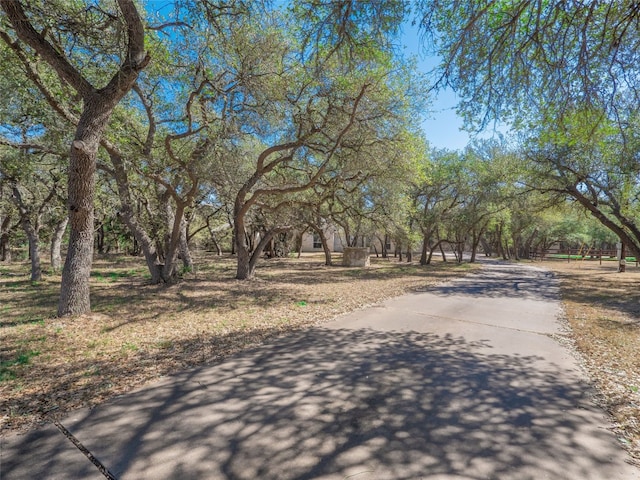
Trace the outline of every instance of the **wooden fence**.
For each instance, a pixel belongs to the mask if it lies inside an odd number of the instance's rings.
[[[617,259],[617,250],[581,248],[583,249],[545,250],[547,251],[533,250],[529,253],[532,260],[563,260],[569,263],[572,261],[597,260],[602,264],[603,258],[608,261]],[[634,258],[637,267],[640,259]]]

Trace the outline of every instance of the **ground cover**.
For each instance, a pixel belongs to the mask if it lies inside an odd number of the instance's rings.
[[[542,264],[554,271],[560,279],[563,304],[575,344],[598,391],[598,401],[612,416],[617,436],[636,460],[640,461],[640,292],[640,268],[628,263],[626,273],[617,273],[617,263],[613,263],[584,260],[577,262],[547,261]]]
[[[370,268],[325,267],[321,256],[267,260],[259,266],[257,281],[245,282],[234,280],[235,266],[234,258],[200,255],[196,260],[196,269],[177,284],[169,286],[150,286],[141,259],[121,256],[103,257],[96,260],[91,278],[93,314],[71,319],[54,319],[60,276],[46,275],[41,283],[29,282],[27,263],[0,265],[0,414],[2,432],[29,428],[48,418],[56,418],[75,408],[93,405],[142,385],[156,378],[192,366],[219,361],[229,355],[286,332],[307,327],[384,299],[446,281],[471,270],[474,266],[439,262],[426,267],[398,262],[392,259],[374,259]]]

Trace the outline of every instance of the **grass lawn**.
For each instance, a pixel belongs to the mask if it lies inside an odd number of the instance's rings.
[[[264,261],[258,266],[257,279],[250,282],[236,281],[234,258],[200,255],[196,260],[196,270],[174,286],[151,286],[142,259],[120,256],[97,258],[91,277],[92,314],[70,319],[54,318],[59,292],[59,276],[45,276],[43,282],[29,282],[28,263],[0,264],[0,412],[2,431],[28,428],[48,418],[55,418],[74,408],[93,405],[157,378],[191,366],[218,361],[229,355],[285,332],[306,327],[381,300],[445,281],[469,271],[476,266],[438,262],[426,267],[373,258],[371,268],[325,267],[322,255],[307,255],[299,259],[276,259]]]
[[[636,459],[640,459],[640,268],[628,262],[625,273],[617,273],[617,262],[585,261],[576,262],[548,261],[541,264],[553,270],[560,279],[564,309],[573,333],[576,347],[582,355],[586,367],[598,390],[600,404],[612,415],[618,437]]]

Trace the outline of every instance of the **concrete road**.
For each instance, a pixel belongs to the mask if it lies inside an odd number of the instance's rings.
[[[80,410],[60,423],[68,438],[54,425],[23,435],[3,438],[0,479],[94,478],[145,479],[355,479],[394,479],[465,480],[495,479],[632,480],[640,476],[609,430],[606,415],[592,404],[592,392],[574,358],[557,340],[560,331],[556,280],[547,272],[528,267],[491,263],[479,274],[344,316],[326,325],[286,337],[213,366],[196,369],[168,378],[91,410]]]

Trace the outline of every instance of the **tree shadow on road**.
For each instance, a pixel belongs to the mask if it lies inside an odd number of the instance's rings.
[[[498,298],[503,297],[526,298],[534,300],[550,300],[557,301],[559,297],[559,285],[553,273],[542,269],[510,264],[493,264],[475,273],[456,281],[441,286],[427,289],[432,293],[445,296],[464,296],[488,298]]]
[[[382,332],[370,330],[330,330],[319,328],[288,336],[214,366],[198,368],[93,409],[81,412],[63,423],[117,478],[298,479],[361,478],[394,479],[523,479],[546,478],[589,479],[603,478],[601,467],[620,460],[611,435],[593,422],[598,415],[591,406],[589,390],[574,374],[543,363],[532,369],[541,359],[535,356],[495,355],[484,342],[470,343],[461,338],[413,332]],[[24,456],[29,454],[30,436],[23,439]],[[4,466],[8,479],[15,465],[10,462]]]

